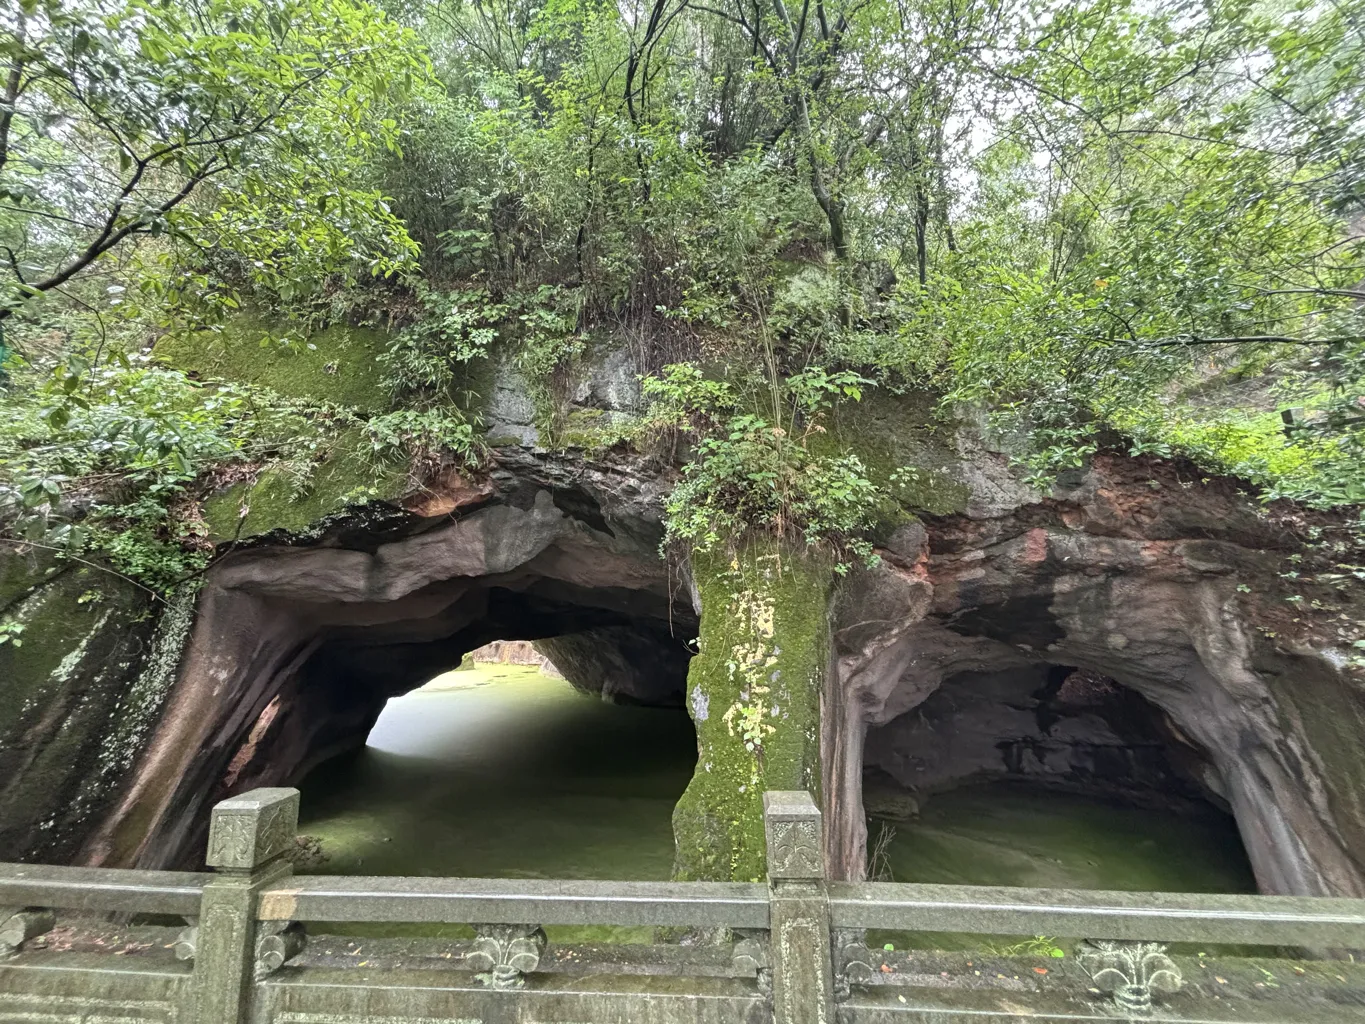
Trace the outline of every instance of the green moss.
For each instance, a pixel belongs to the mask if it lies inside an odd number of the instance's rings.
[[[377,358],[386,350],[388,335],[376,330],[336,324],[307,336],[260,317],[244,315],[218,330],[169,335],[157,341],[154,352],[167,365],[208,378],[217,378],[268,387],[288,397],[329,402],[374,412],[385,411],[392,405],[382,379],[382,367]]]
[[[65,565],[6,608],[5,619],[23,626],[18,643],[0,644],[0,858],[39,855],[59,857],[73,853],[78,824],[98,808],[104,793],[87,790],[86,781],[95,774],[99,748],[105,731],[117,725],[117,704],[128,669],[135,665],[150,628],[150,598],[144,591],[94,567]]]
[[[970,497],[970,487],[956,476],[957,458],[946,426],[935,419],[936,398],[925,392],[911,392],[900,396],[872,390],[860,402],[843,404],[835,409],[826,433],[813,442],[821,454],[850,452],[860,457],[873,481],[891,492],[899,508],[886,511],[887,526],[894,526],[908,518],[904,513],[943,515],[964,511]]]
[[[675,877],[684,880],[758,880],[766,874],[762,795],[768,789],[820,791],[819,740],[819,699],[829,650],[826,604],[832,578],[832,566],[807,554],[790,552],[771,539],[760,538],[747,545],[732,561],[722,554],[695,557],[694,574],[702,599],[700,650],[688,670],[688,703],[697,731],[699,755],[695,774],[672,816],[676,843]]]
[[[641,429],[638,418],[593,408],[575,410],[567,415],[556,439],[559,447],[570,449],[583,449],[589,451],[602,451],[631,440],[639,434]]]
[[[23,626],[19,645],[9,644],[0,647],[0,677],[6,681],[5,700],[11,709],[24,702],[55,674],[59,674],[62,661],[79,647],[101,615],[103,601],[76,604],[76,596],[86,591],[74,588],[96,586],[101,582],[97,570],[83,568],[57,573],[37,590],[11,608],[8,617]]]
[[[485,412],[491,403],[498,373],[498,365],[496,355],[491,354],[474,358],[455,368],[455,381],[450,398],[454,405],[472,422],[483,422]],[[500,345],[494,351],[503,351]]]
[[[236,485],[204,502],[204,515],[213,541],[247,538],[279,529],[300,533],[326,516],[350,504],[397,497],[403,489],[407,474],[400,468],[376,466],[372,452],[360,429],[351,430],[339,435],[329,457],[314,469],[310,477],[303,481],[283,467],[268,468],[254,483]]]

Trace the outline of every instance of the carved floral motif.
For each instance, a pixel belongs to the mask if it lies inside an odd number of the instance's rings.
[[[247,866],[251,862],[254,817],[252,813],[218,811],[213,815],[207,861],[212,865],[233,866]]]
[[[477,972],[476,979],[483,985],[497,989],[512,989],[524,987],[524,975],[536,970],[547,943],[543,929],[535,925],[475,925],[476,935],[472,951],[466,956],[466,963]]]
[[[1078,952],[1078,961],[1098,988],[1111,994],[1119,1009],[1131,1016],[1147,1016],[1153,1011],[1153,992],[1176,992],[1184,982],[1179,969],[1166,954],[1166,946],[1154,943],[1108,941],[1090,941]]]
[[[297,817],[297,796],[290,798],[278,799],[255,806],[231,806],[231,801],[214,809],[211,823],[207,861],[212,866],[233,869],[252,869],[294,847]]]
[[[773,821],[770,826],[769,873],[774,876],[816,878],[822,877],[822,865],[821,837],[818,820],[803,819]]]

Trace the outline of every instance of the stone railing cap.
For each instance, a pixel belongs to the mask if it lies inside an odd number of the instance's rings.
[[[259,788],[221,801],[215,805],[214,810],[235,811],[244,811],[259,810],[299,797],[300,791],[294,788]]]
[[[771,818],[819,818],[820,812],[811,795],[805,791],[768,791],[763,794],[764,815]]]
[[[250,871],[286,852],[295,842],[300,794],[296,788],[261,788],[221,801],[213,808],[206,861],[209,866],[221,869]]]

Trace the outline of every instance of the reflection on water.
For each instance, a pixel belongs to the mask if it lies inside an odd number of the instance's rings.
[[[960,789],[933,797],[916,820],[893,824],[895,832],[877,866],[887,868],[894,881],[1063,888],[1236,893],[1256,891],[1248,861],[1233,819],[1210,806],[1177,812],[1119,805],[1101,799],[1009,783],[997,783]]]
[[[672,809],[690,777],[696,759],[695,734],[684,712],[609,705],[575,692],[566,682],[520,666],[480,665],[389,703],[360,755],[321,766],[303,784],[301,832],[319,838],[326,860],[303,870],[323,873],[572,878],[667,879],[673,864]],[[873,872],[896,881],[1193,892],[1253,892],[1253,879],[1232,819],[1212,809],[1185,814],[1118,806],[1102,800],[1007,784],[970,787],[934,797],[915,820],[898,823]]]
[[[1179,812],[1119,805],[1099,798],[1065,793],[1020,784],[998,783],[967,787],[933,797],[916,820],[892,824],[879,850],[877,822],[869,833],[875,850],[873,871],[882,881],[1143,891],[1255,893],[1251,869],[1233,819],[1209,805]],[[1029,936],[986,936],[956,933],[873,932],[867,936],[874,945],[951,950],[996,950],[1027,947]],[[1069,951],[1081,937],[1052,936],[1041,947]]]
[[[685,712],[610,705],[575,692],[568,683],[521,666],[483,665],[446,675],[434,684],[389,702],[371,734],[367,748],[355,758],[322,766],[303,783],[300,832],[320,838],[326,861],[309,872],[507,877],[668,879],[673,865],[672,809],[689,780],[696,758],[695,734]]]

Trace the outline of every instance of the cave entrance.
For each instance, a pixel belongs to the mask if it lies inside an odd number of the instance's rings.
[[[174,696],[140,773],[100,842],[122,861],[150,868],[202,866],[210,807],[222,799],[259,787],[317,785],[319,796],[377,757],[406,757],[431,785],[390,785],[382,793],[397,821],[435,826],[435,814],[461,818],[460,846],[472,849],[495,833],[504,835],[501,859],[491,854],[479,865],[451,856],[391,869],[448,874],[569,874],[569,865],[510,858],[514,847],[552,848],[557,841],[529,810],[492,820],[515,794],[545,800],[564,793],[570,766],[581,782],[597,771],[619,777],[619,790],[584,795],[575,816],[583,839],[579,874],[668,877],[672,866],[671,833],[664,851],[634,868],[610,860],[606,846],[591,837],[589,804],[627,807],[653,746],[679,752],[670,795],[670,813],[696,763],[696,741],[682,701],[699,621],[690,595],[658,557],[658,536],[633,530],[631,521],[586,522],[546,487],[506,504],[494,504],[380,543],[374,535],[341,534],[310,546],[250,548],[224,558],[207,574]],[[498,760],[476,780],[482,804],[460,803],[431,777],[470,762],[366,746],[389,701],[414,693],[492,641],[534,641],[563,673],[544,693],[498,691],[495,710],[486,706],[496,688],[476,688],[468,694],[419,693],[433,724],[445,717],[461,728],[481,720],[483,734],[465,734],[466,748],[495,750]],[[377,851],[402,839],[397,825],[387,831],[377,826],[357,839],[355,863],[337,857],[318,868],[373,873],[384,865]],[[339,827],[359,827],[336,790],[328,796]],[[305,793],[301,811],[305,824],[318,812],[313,793]],[[637,735],[658,739],[648,750]]]
[[[370,730],[363,750],[321,764],[303,780],[300,831],[305,835],[302,870],[321,873],[586,878],[668,879],[673,866],[672,810],[696,766],[696,737],[690,720],[671,691],[650,702],[633,699],[606,700],[571,683],[528,642],[500,642],[472,652],[458,669],[442,673],[411,692],[389,699]]]
[[[1058,665],[1032,665],[992,672],[962,672],[950,676],[920,704],[869,730],[864,750],[864,805],[869,815],[868,876],[905,882],[1190,892],[1256,892],[1255,880],[1234,819],[1217,790],[1216,772],[1162,711],[1137,692],[1099,674]]]

